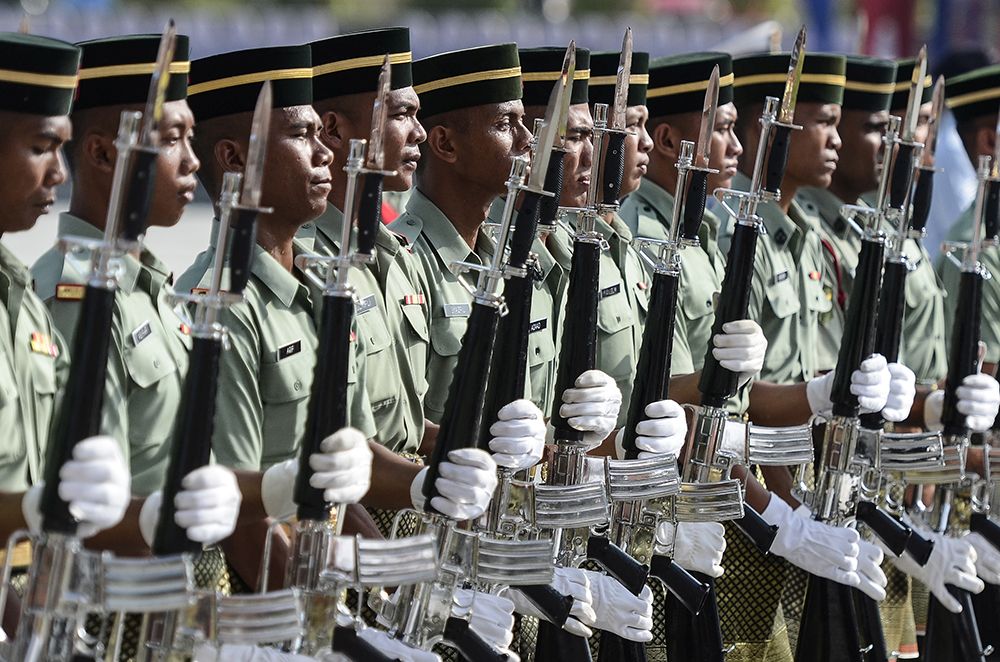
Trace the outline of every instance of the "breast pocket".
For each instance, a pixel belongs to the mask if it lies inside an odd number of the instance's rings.
[[[920,258],[914,270],[907,275],[905,286],[905,298],[907,308],[912,309],[919,308],[922,304],[940,293],[940,286],[935,272],[927,260]]]
[[[626,295],[622,290],[624,286],[620,281],[616,284],[602,287],[602,296],[598,304],[598,345],[597,349],[598,367],[619,382],[630,379],[633,371],[633,345],[631,328],[635,320]]]
[[[810,311],[820,319],[821,323],[832,314],[834,293],[831,288],[825,286],[820,278],[813,279],[807,276],[804,282],[804,292],[805,304]]]
[[[153,333],[137,344],[129,348],[124,357],[125,365],[131,379],[139,388],[144,389],[152,387],[156,382],[173,373],[178,369],[163,338]]]
[[[12,368],[7,357],[0,357],[0,424],[6,430],[15,430],[23,424],[20,416],[18,391]],[[5,434],[0,442],[0,464],[14,463],[25,456],[24,436],[20,434]],[[51,382],[53,393],[55,381],[53,376]]]
[[[404,335],[406,346],[406,353],[409,363],[409,368],[413,373],[416,386],[422,396],[427,390],[426,370],[430,337],[424,306],[415,304],[402,304],[401,309],[404,320]]]
[[[314,361],[304,351],[296,355],[271,363],[263,363],[260,368],[260,385],[263,408],[263,442],[262,465],[268,466],[295,456],[299,441],[304,433],[305,421],[314,365]]]
[[[766,292],[765,315],[761,325],[768,340],[767,361],[770,366],[782,366],[797,356],[797,343],[795,333],[798,322],[793,318],[800,310],[800,304],[790,280],[786,278],[784,281],[770,285]]]

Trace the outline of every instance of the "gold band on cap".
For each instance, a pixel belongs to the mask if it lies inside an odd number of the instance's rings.
[[[766,74],[758,74],[746,76],[741,76],[735,79],[734,83],[734,87],[741,87],[750,85],[772,83],[784,83],[787,78],[787,73],[768,73]],[[845,87],[846,83],[846,76],[841,74],[826,74],[804,73],[800,75],[800,83],[818,84]]]
[[[888,83],[872,83],[860,81],[847,80],[844,86],[846,90],[858,92],[864,92],[876,94],[890,94],[894,92],[896,84],[894,82]]]
[[[85,80],[123,76],[142,75],[151,75],[155,71],[156,63],[139,63],[87,68],[79,70],[79,80]],[[177,61],[170,63],[168,70],[170,74],[188,74],[190,70],[190,61]]]
[[[610,76],[599,76],[590,78],[590,86],[611,85],[617,85],[617,75],[612,75]],[[648,85],[649,79],[649,74],[632,74],[629,78],[629,84],[642,85]]]
[[[76,75],[70,75],[48,74],[4,69],[0,69],[0,82],[14,83],[62,89],[76,89],[78,79]]]
[[[963,106],[982,101],[1000,98],[1000,87],[995,87],[990,89],[980,90],[952,97],[946,99],[946,105],[950,108],[954,108]]]
[[[280,80],[311,78],[314,70],[310,67],[273,70],[240,75],[202,82],[188,87],[188,97],[192,96],[197,94],[249,84]]]
[[[521,77],[523,82],[542,82],[555,81],[559,79],[561,75],[562,71],[553,71],[551,72],[522,72]],[[576,70],[573,77],[574,81],[581,80],[590,80],[590,69]]]
[[[471,83],[517,77],[521,76],[521,67],[517,67],[475,72],[440,79],[414,86],[414,90],[419,94]]]
[[[906,90],[909,90],[911,83],[910,81],[899,81],[894,83],[893,92],[898,92]],[[933,83],[931,75],[926,75],[924,81],[923,88],[931,87]]]
[[[656,98],[666,96],[676,95],[707,90],[709,84],[709,80],[705,80],[654,88],[647,89],[647,98]],[[730,73],[719,78],[719,88],[732,85],[734,81],[734,74]]]
[[[342,60],[314,66],[313,71],[314,77],[345,71],[370,67],[381,66],[385,59],[385,55],[374,55]],[[406,52],[389,54],[389,64],[394,65],[403,64],[412,62],[412,52]]]

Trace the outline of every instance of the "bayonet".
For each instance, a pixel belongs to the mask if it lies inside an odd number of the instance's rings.
[[[625,32],[616,79],[613,104],[609,111],[608,129],[622,131],[626,125],[626,114],[629,84],[631,72],[632,50],[632,32],[629,26]]]
[[[918,55],[911,78],[907,107],[902,127],[901,140],[905,142],[913,142],[919,117],[921,102],[926,75],[927,59],[926,46],[923,46]]]
[[[152,76],[146,105],[142,120],[138,145],[154,147],[158,145],[159,139],[159,124],[162,119],[165,100],[170,78],[169,67],[173,59],[176,42],[176,28],[173,19],[169,19],[164,34],[160,41],[157,58]]]
[[[717,64],[713,69],[706,91],[694,162],[695,167],[704,168],[709,167],[709,159],[711,148],[711,141],[714,130],[715,118],[717,109],[719,88],[719,68]]]
[[[933,168],[935,161],[936,145],[944,109],[945,92],[945,82],[943,76],[938,76],[933,88],[932,99],[932,105],[928,128],[928,132],[921,158],[921,165],[925,168]]]
[[[265,81],[258,96],[251,125],[251,131],[241,197],[239,205],[248,208],[255,208],[259,206],[261,195],[263,177],[264,163],[267,147],[273,100],[273,93],[270,81]]]
[[[388,53],[383,60],[379,76],[376,95],[372,113],[371,130],[367,152],[366,169],[376,171],[383,171],[384,161],[384,140],[387,121],[388,105],[388,95],[390,91],[391,79],[391,68]]]
[[[779,122],[785,124],[792,124],[799,86],[805,58],[806,28],[802,26],[798,34],[792,50],[778,117]]]
[[[560,78],[554,86],[549,98],[543,122],[537,138],[537,145],[531,160],[529,176],[526,185],[527,190],[539,193],[543,191],[549,161],[552,154],[551,146],[555,145],[560,129],[558,122],[561,118],[562,110],[566,105],[563,100],[570,96],[568,88],[572,86],[572,80],[569,76],[569,69],[575,56],[575,47],[571,45],[567,52]]]
[[[569,107],[571,103],[572,91],[575,82],[576,70],[576,51],[575,40],[571,40],[567,49],[563,66],[563,72],[566,78],[563,87],[568,88],[563,99],[560,107],[556,129],[556,142],[551,146],[560,148],[564,146],[567,132]]]

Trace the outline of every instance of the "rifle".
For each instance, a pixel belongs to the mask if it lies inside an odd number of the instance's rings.
[[[934,531],[942,534],[953,532],[949,526],[949,517],[956,492],[969,487],[972,481],[965,468],[966,451],[970,443],[970,433],[963,414],[957,411],[957,388],[965,377],[978,371],[980,363],[980,327],[982,320],[981,305],[983,282],[990,275],[979,262],[991,183],[1000,180],[996,157],[980,156],[977,171],[979,182],[973,215],[972,237],[965,245],[947,244],[944,248],[948,259],[961,263],[961,273],[957,307],[953,328],[942,418],[946,465],[944,470],[929,473],[923,482],[937,485],[933,505],[923,515]],[[951,614],[935,599],[931,599],[923,655],[928,662],[955,659],[983,661],[992,651],[992,646],[983,646],[977,627],[975,610],[970,593],[949,585],[948,591],[961,603],[961,614]],[[961,247],[964,257],[959,261],[953,254]]]
[[[766,554],[776,533],[752,508],[745,508],[742,484],[731,476],[731,468],[739,461],[736,456],[721,452],[723,433],[729,415],[724,405],[739,389],[739,376],[721,367],[708,346],[699,384],[702,406],[693,408],[694,421],[685,444],[681,494],[676,501],[678,521],[732,521]],[[791,56],[783,98],[767,97],[760,121],[762,129],[749,192],[718,188],[715,194],[736,222],[711,335],[721,334],[724,323],[747,318],[757,237],[764,229],[756,210],[760,202],[780,200],[780,184],[783,179],[791,130],[801,128],[792,123],[798,86],[805,53],[805,27],[798,34]],[[710,586],[706,607],[698,617],[677,616],[675,636],[669,637],[671,658],[722,662],[724,652],[713,579],[696,572],[694,576]],[[789,431],[755,428],[763,442],[757,460],[786,464],[803,452],[799,448],[806,440],[806,428],[800,427]],[[730,197],[739,199],[738,209],[733,209],[727,201]],[[695,632],[693,636],[684,636],[680,628]],[[748,440],[747,457],[753,451]]]
[[[144,112],[122,111],[116,142],[117,153],[104,235],[102,240],[92,241],[71,237],[59,241],[61,249],[85,248],[91,251],[91,270],[87,280],[80,316],[72,347],[73,362],[46,456],[45,481],[41,499],[42,533],[33,539],[33,557],[17,632],[10,659],[22,661],[67,661],[77,654],[93,655],[92,643],[78,640],[84,614],[98,602],[99,579],[92,574],[99,558],[83,551],[77,520],[58,492],[61,467],[72,458],[74,447],[81,440],[99,434],[119,261],[139,247],[146,228],[159,150],[158,132],[169,77],[168,68],[173,58],[176,30],[171,19],[162,37]],[[20,530],[12,535],[12,541],[33,537]],[[0,602],[6,602],[6,585],[0,591]]]

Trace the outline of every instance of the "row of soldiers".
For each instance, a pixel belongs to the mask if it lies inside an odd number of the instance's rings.
[[[598,289],[596,366],[558,393],[559,346],[570,329],[565,311],[574,251],[572,230],[562,225],[535,239],[525,395],[500,409],[487,450],[455,449],[436,469],[436,496],[425,505],[422,459],[434,450],[473,305],[474,277],[453,270],[454,262],[485,266],[502,250],[487,221],[501,222],[511,164],[531,150],[531,123],[544,118],[551,91],[561,76],[565,49],[491,45],[411,60],[408,29],[394,28],[339,36],[304,45],[251,49],[190,60],[187,38],[177,37],[159,130],[160,149],[148,216],[149,226],[175,227],[200,184],[219,202],[226,174],[247,169],[253,113],[262,84],[269,82],[273,100],[257,229],[250,275],[242,301],[220,311],[229,347],[222,353],[211,449],[216,462],[184,477],[175,519],[193,541],[221,547],[213,582],[256,585],[268,521],[296,514],[295,488],[316,363],[323,288],[304,273],[303,255],[341,256],[352,181],[345,169],[353,141],[373,136],[372,107],[384,102],[384,190],[409,195],[403,215],[375,232],[375,260],[349,268],[355,303],[348,372],[349,427],[330,435],[310,458],[311,483],[331,503],[362,504],[345,513],[347,531],[385,536],[395,510],[431,508],[456,520],[476,520],[486,511],[497,485],[497,469],[530,470],[543,461],[548,419],[556,413],[579,431],[593,456],[620,457],[650,299],[651,276],[635,238],[669,239],[683,141],[697,141],[706,92],[718,68],[718,106],[708,138],[708,189],[749,190],[759,147],[764,97],[783,95],[789,55],[687,54],[656,59],[634,51],[628,73],[621,209],[595,220],[602,240]],[[861,243],[855,224],[840,211],[843,204],[870,203],[881,174],[879,150],[890,116],[904,114],[917,62],[808,53],[799,76],[795,124],[779,198],[758,207],[765,231],[758,241],[747,318],[712,329],[735,218],[710,200],[698,231],[698,246],[684,251],[671,360],[670,398],[650,403],[634,435],[642,457],[682,453],[689,432],[683,404],[698,404],[706,353],[740,377],[725,436],[730,448],[744,445],[746,421],[772,426],[798,425],[830,414],[837,362]],[[76,335],[93,254],[76,239],[100,240],[110,213],[121,111],[144,108],[161,36],[118,37],[73,44],[11,33],[0,38],[2,232],[26,231],[52,206],[56,188],[71,179],[69,210],[58,218],[59,245],[28,269],[0,243],[0,280],[4,315],[2,379],[4,536],[25,526],[38,531],[46,447],[71,358],[66,341]],[[947,586],[982,591],[984,582],[1000,583],[1000,553],[975,532],[960,539],[936,533],[931,561],[920,567],[843,528],[811,519],[786,467],[733,468],[745,483],[746,501],[776,533],[767,558],[719,522],[660,523],[656,539],[683,569],[716,579],[721,626],[732,660],[791,660],[805,572],[857,588],[881,604],[889,649],[914,655],[920,610],[911,608],[911,576],[949,609],[961,609]],[[86,527],[90,545],[125,555],[145,555],[153,537],[191,349],[190,324],[173,293],[203,293],[212,283],[222,208],[217,204],[211,244],[176,279],[148,245],[121,257],[115,296],[100,435],[78,443],[60,473],[59,495]],[[905,322],[898,362],[873,354],[849,378],[862,409],[913,430],[941,428],[948,340],[959,270],[945,259],[935,268],[920,241],[909,238]],[[646,645],[652,657],[669,647],[659,626],[665,590],[658,583],[634,595],[602,571],[560,567],[553,584],[575,599],[564,629],[585,636],[598,629]],[[594,103],[614,104],[621,54],[576,50],[566,118],[560,207],[584,210],[594,185]],[[970,158],[995,153],[1000,70],[987,67],[947,81],[947,98]],[[1000,401],[994,373],[1000,348],[1000,300],[993,280],[983,295],[984,367],[958,387],[958,409],[976,432],[992,427]],[[470,627],[499,650],[529,658],[531,648],[513,634],[514,613],[545,618],[522,593],[513,588],[500,595],[477,591]],[[397,659],[436,659],[369,628],[371,643]],[[930,79],[919,81],[923,135],[933,120]],[[952,230],[955,241],[972,239],[971,209]],[[391,66],[390,91],[378,94],[383,61]],[[229,645],[232,659],[251,659],[249,648]],[[969,454],[970,470],[983,473],[983,455]],[[993,247],[980,255],[989,266],[998,260]]]

